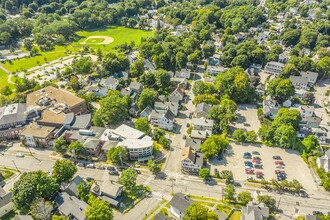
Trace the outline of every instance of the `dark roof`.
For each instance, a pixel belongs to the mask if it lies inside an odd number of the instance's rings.
[[[175,119],[175,115],[171,112],[173,111],[167,110],[165,113],[165,117],[170,120],[172,121]]]
[[[201,103],[196,106],[196,111],[194,112],[198,113],[200,112],[204,112],[208,113],[212,106],[204,102]]]
[[[4,125],[5,124],[9,124],[26,120],[26,116],[25,114],[26,108],[26,104],[20,103],[14,103],[16,104],[12,104],[2,107],[0,107],[0,124]]]
[[[157,213],[159,214],[155,215],[154,220],[169,220],[173,218],[168,218],[167,216],[162,213]]]
[[[185,147],[191,147],[197,151],[201,150],[200,149],[201,144],[201,140],[199,139],[187,138],[185,143]]]
[[[78,196],[78,190],[77,188],[80,183],[82,183],[86,185],[88,184],[86,183],[79,175],[75,177],[72,181],[67,187],[65,190],[65,192],[72,196]]]
[[[75,116],[75,120],[73,126],[72,124],[72,129],[85,129],[89,127],[91,120],[92,117],[90,113],[86,114]]]
[[[76,219],[83,220],[87,219],[84,214],[84,212],[86,209],[88,205],[83,201],[80,200],[74,196],[71,196],[65,192],[58,194],[55,198],[55,202],[58,207],[58,210],[64,215],[68,217],[69,216],[75,217]]]
[[[90,149],[95,149],[93,150],[97,149],[97,148],[99,145],[101,141],[99,138],[98,138],[90,137],[92,138],[87,138],[85,142],[83,144],[85,148]]]
[[[148,105],[145,109],[142,109],[144,110],[140,113],[144,112],[148,114],[146,115],[150,115],[153,109],[152,110],[151,106]]]
[[[173,197],[171,201],[170,200],[170,205],[178,210],[183,213],[185,212],[185,211],[193,202],[190,198],[181,193],[176,193]]]
[[[74,113],[67,113],[69,114],[65,114],[65,118],[63,122],[63,124],[70,125],[72,125],[74,122]]]
[[[0,191],[1,189],[0,194],[1,192],[0,197],[1,195],[0,203],[0,207],[2,207],[10,203],[12,198],[12,192],[10,192],[6,193],[2,188],[3,187],[0,187]]]

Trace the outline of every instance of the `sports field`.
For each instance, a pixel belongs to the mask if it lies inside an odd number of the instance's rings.
[[[126,42],[127,43],[134,41],[137,46],[140,42],[142,37],[146,37],[153,36],[154,32],[150,31],[146,31],[137,29],[123,27],[113,26],[106,28],[93,30],[76,32],[77,35],[81,37],[81,38],[78,42],[72,43],[72,46],[77,47],[81,47],[87,45],[96,49],[101,48],[99,49],[109,50],[113,48]],[[113,39],[112,41],[109,39]]]

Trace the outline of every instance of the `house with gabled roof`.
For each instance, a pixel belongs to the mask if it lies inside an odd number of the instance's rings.
[[[65,192],[63,192],[58,194],[55,198],[55,203],[58,210],[61,215],[68,217],[71,219],[87,220],[87,218],[84,214],[84,213],[87,208],[88,204],[85,202],[80,200],[76,197],[75,196],[71,196]]]
[[[181,101],[182,101],[185,94],[185,88],[184,84],[180,83],[176,88],[171,94],[173,96],[175,96],[179,98],[180,100]]]
[[[207,118],[208,116],[208,114],[212,106],[211,105],[204,102],[197,104],[196,108],[195,113],[194,112],[195,117],[200,118]]]
[[[249,202],[247,205],[242,207],[242,213],[241,220],[267,220],[269,216],[269,208],[263,203],[261,203],[257,205],[252,202]]]
[[[140,112],[140,117],[143,117],[148,119],[152,111],[153,110],[151,106],[148,105],[147,107]]]
[[[184,147],[181,154],[181,160],[180,158],[181,164],[181,169],[183,172],[190,173],[198,173],[201,168],[202,170],[204,159],[204,154],[202,153],[197,152],[191,147]]]
[[[61,187],[64,187],[64,191],[70,195],[70,196],[74,196],[78,197],[79,196],[78,187],[79,184],[85,184],[83,185],[87,186],[87,184],[78,174],[77,176],[73,178],[71,182],[65,185],[61,184],[64,185]]]
[[[153,110],[150,115],[148,119],[152,125],[157,126],[160,128],[167,130],[172,130],[174,129],[175,115],[169,110],[162,111],[158,110]]]
[[[112,90],[116,90],[117,86],[119,85],[119,81],[115,78],[111,76],[106,78],[105,78],[101,80],[100,85],[105,88]]]
[[[4,216],[10,212],[14,209],[14,205],[12,201],[12,192],[6,192],[0,185],[0,219]]]
[[[185,214],[186,209],[194,202],[188,197],[181,193],[176,193],[173,197],[170,202],[170,211],[172,215],[179,219],[182,219]]]
[[[318,158],[317,159],[316,163],[317,163],[318,168],[322,168],[326,171],[324,172],[330,172],[330,150],[327,150],[323,156]]]

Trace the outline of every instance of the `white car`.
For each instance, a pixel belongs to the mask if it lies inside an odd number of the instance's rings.
[[[24,157],[24,154],[22,153],[18,153],[14,156],[19,157]]]
[[[322,183],[320,179],[316,179],[315,182],[320,186],[322,186]]]
[[[105,168],[103,165],[99,165],[95,168],[102,170],[106,169]]]
[[[94,164],[88,164],[87,163],[86,168],[95,168]]]

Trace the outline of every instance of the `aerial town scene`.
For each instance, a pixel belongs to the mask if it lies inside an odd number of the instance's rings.
[[[157,0],[0,0],[0,220],[232,220],[330,220],[330,0],[195,0],[191,1]]]

